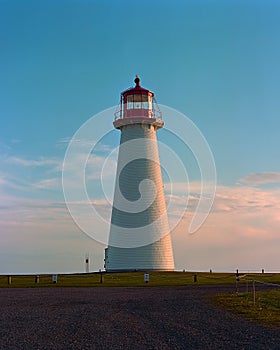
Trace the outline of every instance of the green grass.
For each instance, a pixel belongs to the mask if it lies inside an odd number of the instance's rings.
[[[202,272],[196,273],[197,277],[197,282],[194,282],[194,272],[151,272],[149,284],[144,282],[144,272],[125,272],[123,273],[102,273],[103,283],[100,283],[100,273],[78,274],[59,274],[57,284],[52,283],[52,275],[40,275],[39,283],[35,283],[35,275],[22,275],[12,276],[12,284],[8,285],[8,276],[0,276],[0,287],[6,287],[10,288],[19,287],[55,287],[59,286],[66,287],[70,286],[83,287],[91,287],[96,286],[100,287],[119,286],[173,286],[196,285],[223,284],[236,284],[235,273],[210,273]],[[254,279],[265,282],[278,283],[280,284],[280,274],[251,274],[246,276],[250,279]],[[241,279],[239,283],[244,290],[245,281]]]
[[[272,290],[264,291],[256,291],[255,302],[254,304],[253,292],[240,293],[232,294],[227,294],[217,295],[213,297],[214,302],[230,311],[238,314],[251,320],[264,324],[276,326],[280,326],[280,288]]]

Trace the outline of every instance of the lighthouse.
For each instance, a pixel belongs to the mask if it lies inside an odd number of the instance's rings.
[[[162,177],[156,133],[164,124],[161,113],[156,104],[153,92],[140,86],[140,78],[136,75],[134,87],[128,89],[121,93],[120,107],[115,114],[113,126],[121,132],[114,196],[108,245],[105,251],[105,268],[107,272],[122,271],[174,270],[173,250],[168,222]]]

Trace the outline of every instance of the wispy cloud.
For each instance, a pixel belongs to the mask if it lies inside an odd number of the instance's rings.
[[[8,185],[8,181],[6,180],[5,176],[0,174],[0,186],[7,185]]]
[[[195,201],[190,201],[187,209],[180,223],[173,231],[173,237],[175,256],[179,261],[186,261],[186,265],[177,265],[177,268],[192,268],[204,270],[210,268],[214,265],[221,270],[233,270],[238,267],[249,269],[253,266],[259,266],[260,269],[264,267],[275,269],[278,255],[276,247],[279,247],[280,241],[280,190],[273,188],[265,189],[248,186],[218,186],[215,199],[212,210],[207,219],[200,229],[195,234],[191,236],[187,234],[187,229],[192,219],[196,205]],[[183,205],[182,198],[179,197],[178,205]]]
[[[17,144],[21,142],[21,140],[17,139],[11,139],[11,143],[13,144]]]
[[[245,186],[228,187],[224,186],[219,186],[217,191],[213,209],[216,211],[221,211],[240,212],[244,211],[251,212],[259,212],[263,210],[274,208],[276,209],[280,209],[280,194],[278,189],[264,190],[260,188]]]
[[[2,173],[0,171],[0,189],[1,193],[13,193],[16,189],[19,197],[34,197],[39,198],[44,190],[45,199],[59,198],[63,199],[62,176],[62,169],[64,169],[64,186],[70,187],[72,191],[76,193],[78,199],[81,188],[81,184],[77,182],[75,173],[82,172],[81,176],[82,186],[85,179],[86,191],[90,191],[91,198],[98,193],[98,199],[102,191],[102,186],[100,181],[102,178],[103,186],[107,191],[107,195],[113,191],[110,186],[111,182],[113,185],[116,169],[116,157],[117,153],[115,151],[108,159],[107,157],[110,147],[105,145],[100,148],[104,154],[88,153],[82,149],[78,148],[67,163],[63,163],[63,158],[53,157],[46,157],[30,158],[15,156],[1,156]]]
[[[255,186],[260,185],[269,184],[273,184],[280,183],[280,172],[261,172],[259,173],[253,173],[248,175],[244,178],[239,180],[239,183],[249,185]]]
[[[33,187],[38,189],[51,190],[61,190],[61,178],[50,178],[52,179],[47,179],[41,180],[33,184]]]
[[[11,150],[12,147],[1,141],[0,142],[0,149],[5,152]]]
[[[76,150],[79,151],[87,150],[91,150],[95,152],[104,152],[109,153],[115,149],[110,145],[99,142],[99,140],[88,139],[84,138],[82,139],[70,137],[64,137],[66,138],[62,138],[57,142],[57,146],[60,147],[67,148],[70,143],[75,146]]]
[[[6,162],[10,163],[27,167],[43,167],[56,166],[61,163],[61,160],[60,160],[56,158],[47,158],[41,157],[37,159],[29,159],[17,157],[12,157],[6,158]]]
[[[82,149],[86,147],[88,150],[88,148],[93,146],[95,143],[93,140],[89,139],[80,139],[72,137],[65,137],[60,139],[59,139],[57,143],[57,146],[60,147],[60,146],[67,147],[70,143],[75,144],[75,146],[81,150]]]
[[[1,173],[0,176],[0,193],[6,192],[9,189],[20,191],[28,191],[32,185],[31,184],[31,183],[24,180],[19,176],[13,175],[11,175],[7,173]]]

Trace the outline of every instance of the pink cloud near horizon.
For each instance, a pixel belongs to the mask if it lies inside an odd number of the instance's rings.
[[[250,270],[262,268],[273,270],[279,270],[280,223],[280,190],[276,188],[270,188],[254,187],[256,183],[263,184],[275,182],[278,178],[278,173],[264,173],[260,174],[251,174],[244,178],[243,185],[229,186],[218,185],[212,209],[206,221],[198,231],[192,235],[188,234],[188,226],[196,208],[200,191],[200,183],[190,183],[188,206],[180,223],[172,233],[173,240],[176,269],[206,270],[211,268],[218,270],[231,270],[237,267]],[[26,192],[10,195],[7,190],[12,186],[11,181],[2,176],[0,180],[0,212],[1,244],[0,253],[7,254],[8,249],[13,245],[13,252],[21,260],[21,251],[25,249],[29,252],[30,268],[32,267],[32,251],[40,251],[47,257],[55,245],[59,256],[59,252],[69,251],[69,257],[64,260],[67,267],[67,259],[71,259],[71,254],[77,254],[77,249],[86,249],[86,240],[91,250],[98,260],[95,267],[102,268],[103,246],[84,236],[73,221],[66,208],[65,203],[52,200],[48,198],[41,200],[26,198]],[[186,184],[176,182],[173,186],[174,194],[169,193],[171,188],[168,184],[164,185],[168,196],[174,196],[176,203],[170,219],[172,222],[172,214],[175,218],[186,205]],[[25,190],[39,191],[43,188],[54,188],[59,185],[57,178],[50,181],[42,179],[41,182],[25,185]],[[97,199],[92,203],[97,206],[108,223],[108,230],[110,219],[110,209],[107,201],[103,199]],[[77,213],[82,214],[82,208],[84,204],[77,201]],[[82,245],[77,244],[79,237],[84,241]],[[1,265],[3,269],[6,262],[1,260]],[[45,258],[44,265],[49,264]]]

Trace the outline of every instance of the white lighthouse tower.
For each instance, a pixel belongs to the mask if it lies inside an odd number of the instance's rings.
[[[105,271],[132,271],[155,270],[174,270],[174,264],[172,246],[167,216],[156,135],[156,131],[164,125],[161,117],[161,113],[154,102],[154,93],[140,86],[140,79],[136,75],[135,86],[121,93],[120,109],[115,115],[114,128],[121,130],[121,137],[116,178],[114,199],[112,211],[110,233],[108,247],[105,252]]]

